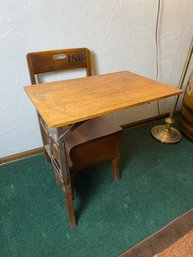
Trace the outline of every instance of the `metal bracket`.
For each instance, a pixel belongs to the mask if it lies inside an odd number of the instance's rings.
[[[58,140],[57,138],[57,143],[59,144],[65,141],[68,136],[77,128],[82,124],[86,122],[88,120],[84,120],[86,121],[82,121],[71,125],[69,127],[63,134],[59,135]],[[60,129],[59,127],[58,131]],[[61,133],[61,132],[62,131],[58,132]]]
[[[87,120],[83,121],[70,125],[68,129],[64,132],[63,131],[62,127],[58,128],[57,127],[58,138],[56,143],[57,143],[60,152],[61,166],[59,169],[56,170],[60,170],[62,174],[61,174],[63,178],[64,185],[68,185],[69,181],[69,176],[70,176],[69,172],[69,168],[68,167],[66,154],[65,141],[68,136],[77,128],[86,121]]]

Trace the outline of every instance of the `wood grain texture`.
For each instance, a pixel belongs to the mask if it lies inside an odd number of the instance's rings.
[[[127,71],[118,72],[90,77],[75,79],[40,84],[42,85],[28,86],[24,87],[26,92],[42,117],[49,127],[60,127],[64,125],[72,124],[81,121],[128,108],[178,94],[183,93],[180,89],[155,81]]]

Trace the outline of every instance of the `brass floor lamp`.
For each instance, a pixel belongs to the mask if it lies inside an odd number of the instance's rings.
[[[155,126],[151,129],[151,133],[154,138],[162,143],[169,143],[167,144],[175,143],[179,142],[181,139],[181,133],[176,129],[172,127],[172,123],[173,125],[175,122],[174,118],[173,118],[176,107],[178,102],[179,96],[179,94],[175,99],[172,109],[168,118],[165,119],[165,125],[159,125]],[[183,84],[187,71],[191,58],[193,51],[193,37],[190,46],[185,63],[183,69],[179,82],[178,87],[180,89],[182,88]]]

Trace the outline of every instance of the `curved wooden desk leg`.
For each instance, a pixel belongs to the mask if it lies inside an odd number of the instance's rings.
[[[70,224],[72,228],[75,228],[77,224],[76,225],[76,221],[73,205],[73,197],[71,183],[69,183],[69,184],[65,186],[65,198],[67,210],[69,218]]]
[[[61,128],[59,128],[57,129],[59,138],[58,139],[60,154],[60,168],[62,175],[62,179],[64,194],[66,205],[68,215],[70,224],[72,228],[75,228],[77,224],[76,225],[75,211],[74,213],[73,202],[73,196],[72,183],[69,168],[67,163],[65,143],[65,139],[68,134],[77,126],[75,123],[75,125],[64,133],[63,132]]]
[[[115,155],[112,161],[112,164],[113,176],[116,181],[120,180],[121,176],[120,167],[120,137],[117,141],[115,149]]]
[[[120,180],[121,177],[120,172],[120,168],[119,167],[120,159],[117,157],[113,159],[112,162],[113,176],[116,181]]]
[[[49,155],[46,150],[45,146],[49,143],[47,137],[46,132],[43,128],[40,121],[40,115],[38,114],[39,125],[42,138],[43,148],[44,148],[44,152],[46,163],[51,163],[51,160]]]

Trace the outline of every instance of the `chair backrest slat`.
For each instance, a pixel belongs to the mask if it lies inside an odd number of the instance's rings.
[[[37,83],[35,74],[36,75],[43,73],[73,69],[81,68],[85,68],[87,76],[91,76],[92,75],[90,58],[90,53],[89,49],[85,48],[75,48],[71,49],[53,50],[48,51],[36,52],[28,53],[27,56],[27,60],[30,76],[31,81],[32,85]]]

